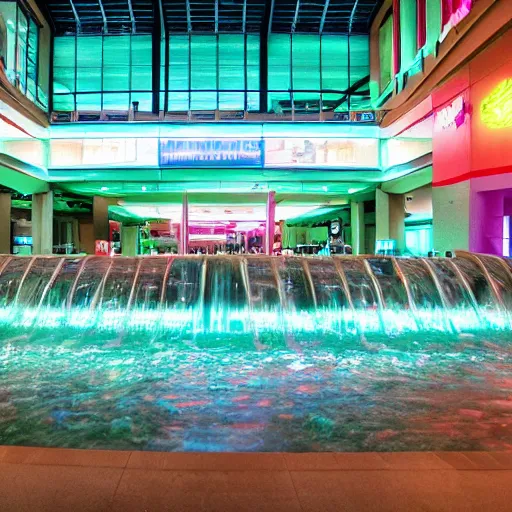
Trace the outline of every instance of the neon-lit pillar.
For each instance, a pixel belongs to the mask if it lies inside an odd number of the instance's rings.
[[[357,255],[365,253],[365,229],[364,206],[364,202],[351,202],[351,242],[353,254]]]
[[[388,194],[377,188],[376,193],[376,240],[396,240],[396,250],[401,254],[405,251],[405,199],[403,194]]]
[[[1,232],[0,241],[0,254],[9,254],[11,250],[11,193],[0,193],[0,234]]]
[[[272,255],[273,249],[275,229],[275,207],[276,209],[275,192],[273,191],[268,192],[266,211],[266,222],[265,245],[265,254]]]
[[[187,192],[184,191],[182,201],[182,212],[180,228],[179,255],[180,254],[184,255],[188,254],[189,228],[188,216],[189,212],[188,203],[188,197]]]
[[[45,193],[32,194],[32,225],[33,247],[33,254],[52,254],[53,250],[53,190]]]

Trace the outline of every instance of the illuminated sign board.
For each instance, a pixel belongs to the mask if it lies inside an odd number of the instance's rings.
[[[435,123],[437,127],[443,130],[447,129],[454,125],[458,128],[464,123],[466,110],[464,101],[462,97],[458,97],[449,105],[436,113]]]
[[[499,84],[481,103],[480,111],[482,120],[485,125],[492,129],[498,129],[512,127],[512,79],[507,79]]]
[[[159,156],[160,166],[210,167],[223,166],[242,166],[261,167],[263,163],[263,140],[238,140],[230,139],[208,140],[174,139],[160,139],[160,152]]]

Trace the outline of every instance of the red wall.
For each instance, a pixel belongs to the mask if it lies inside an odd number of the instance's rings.
[[[470,112],[463,125],[457,128],[452,126],[444,130],[435,127],[433,137],[433,184],[438,186],[452,184],[466,179],[508,172],[512,172],[512,128],[492,129],[483,124],[480,114],[481,101],[486,97],[504,80],[512,77],[512,30],[501,37],[487,49],[476,57],[465,66],[451,79],[432,93],[433,107],[437,112],[461,95],[466,101]]]

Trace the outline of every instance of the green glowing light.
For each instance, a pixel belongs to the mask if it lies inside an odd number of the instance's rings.
[[[512,127],[512,78],[502,82],[482,101],[480,109],[482,120],[486,126],[492,129],[499,129]]]

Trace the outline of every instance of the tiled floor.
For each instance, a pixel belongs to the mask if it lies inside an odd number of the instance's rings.
[[[243,454],[215,454],[90,451],[12,447],[0,447],[0,511],[100,512],[105,511],[133,512],[187,511],[330,512],[356,511],[401,512],[431,511],[440,512],[478,511],[507,512],[512,511],[512,452],[383,453]]]

